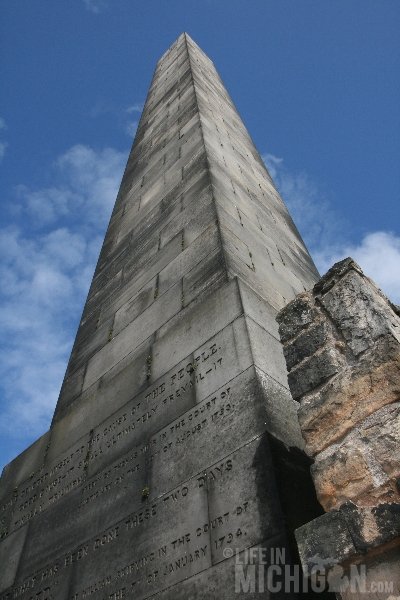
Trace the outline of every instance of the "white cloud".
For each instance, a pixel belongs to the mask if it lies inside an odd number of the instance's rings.
[[[310,251],[319,248],[321,244],[330,244],[337,240],[338,234],[342,235],[346,228],[342,220],[332,207],[326,193],[304,172],[293,173],[286,168],[283,159],[270,154],[264,154],[262,157],[270,173],[284,200],[295,223],[302,235]]]
[[[125,131],[130,138],[134,137],[136,133],[138,125],[138,120],[132,120],[127,123],[125,127]],[[127,114],[141,113],[143,109],[143,103],[135,103],[127,108],[126,111]]]
[[[86,7],[89,11],[95,14],[98,14],[107,8],[109,4],[109,0],[83,0]]]
[[[133,113],[141,113],[143,109],[144,106],[143,103],[137,103],[130,106],[126,109],[126,111],[128,114]]]
[[[0,162],[2,161],[5,155],[6,150],[8,145],[7,142],[3,141],[0,141]],[[7,127],[5,121],[1,116],[0,119],[0,131],[3,130],[7,129]]]
[[[83,145],[74,145],[56,161],[54,175],[57,180],[57,185],[39,190],[32,190],[26,186],[21,185],[18,189],[18,196],[22,204],[37,225],[50,224],[54,223],[61,218],[71,216],[77,219],[81,219],[82,223],[98,226],[104,223],[111,210],[115,200],[115,191],[118,187],[122,171],[127,155],[109,147],[99,151]]]
[[[5,434],[23,437],[39,435],[48,427],[58,395],[76,328],[101,244],[106,223],[117,193],[127,153],[108,148],[98,151],[84,145],[78,145],[71,148],[57,160],[53,170],[54,186],[33,191],[26,186],[20,186],[17,195],[21,204],[21,213],[12,227],[0,230],[0,253],[2,257],[0,276],[2,283],[0,295],[0,326],[2,343],[0,347],[0,386],[2,390],[2,407],[0,415],[0,430]],[[36,230],[32,231],[28,216],[36,216]],[[13,426],[10,434],[10,422]]]
[[[94,105],[89,111],[89,116],[93,118],[97,118],[105,115],[112,114],[116,112],[115,108],[109,102],[102,99],[98,99]]]
[[[351,256],[361,267],[367,276],[373,279],[376,283],[393,302],[400,303],[400,237],[391,232],[377,231],[365,235],[359,243],[349,243],[341,247],[334,247],[321,248],[314,257],[322,273],[326,272],[333,264],[339,260]]]
[[[326,193],[305,173],[292,173],[286,168],[283,159],[270,154],[264,154],[263,159],[283,198],[319,270],[323,274],[337,261],[350,256],[359,264],[367,276],[373,279],[393,302],[400,303],[400,237],[392,232],[372,231],[364,235],[361,240],[353,240],[348,227],[333,208]]]
[[[0,273],[4,286],[0,302],[0,328],[2,335],[0,370],[3,393],[3,398],[6,402],[0,417],[0,428],[8,432],[10,422],[14,423],[14,434],[39,433],[45,429],[56,401],[64,370],[68,351],[71,344],[71,325],[77,319],[78,301],[83,295],[82,285],[79,276],[79,264],[94,261],[87,243],[81,235],[69,233],[65,228],[29,240],[19,229],[0,231],[0,247],[2,251],[3,263]]]
[[[143,109],[143,103],[135,103],[126,108],[116,107],[111,104],[101,100],[99,100],[91,110],[89,113],[91,117],[96,118],[102,117],[106,115],[116,119],[120,128],[132,139],[136,133],[139,117]]]
[[[127,124],[125,130],[128,136],[132,138],[136,133],[137,129],[138,123],[137,121],[132,121]]]

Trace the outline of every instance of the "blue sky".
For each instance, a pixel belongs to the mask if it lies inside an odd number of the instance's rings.
[[[321,271],[344,255],[352,255],[395,301],[400,302],[399,160],[400,156],[400,2],[394,0],[70,0],[3,0],[0,5],[0,75],[2,83],[0,102],[0,165],[2,200],[0,231],[1,280],[0,301],[0,468],[48,428],[99,249],[137,123],[157,59],[184,30],[212,57],[258,148],[265,159]]]

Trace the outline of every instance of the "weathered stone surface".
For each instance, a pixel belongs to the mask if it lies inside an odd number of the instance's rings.
[[[21,556],[27,532],[27,526],[26,526],[8,536],[5,540],[0,543],[0,564],[2,567],[0,570],[0,593],[13,584]]]
[[[397,539],[400,534],[400,508],[398,504],[392,503],[382,503],[377,506],[359,508],[350,502],[343,505],[341,511],[345,518],[357,551],[362,552],[366,552],[370,548],[376,548]]]
[[[4,468],[1,478],[1,488],[0,499],[11,494],[21,483],[27,479],[41,467],[44,462],[48,448],[50,434],[48,431]]]
[[[276,438],[280,440],[288,446],[304,449],[304,443],[297,417],[298,405],[293,399],[288,389],[284,386],[280,384],[272,377],[257,367],[256,372],[259,383],[264,399],[266,415],[266,425],[269,432]]]
[[[278,317],[281,333],[285,341],[284,352],[289,370],[289,384],[294,398],[300,401],[298,415],[307,450],[315,459],[313,473],[320,502],[328,510],[350,500],[366,505],[398,500],[396,481],[400,472],[398,411],[395,403],[400,399],[400,319],[382,294],[350,258],[333,268],[315,287],[313,291],[302,295],[288,306]]]
[[[310,453],[314,455],[339,440],[351,430],[354,423],[360,422],[374,412],[386,405],[395,402],[400,396],[400,357],[388,361],[368,370],[368,364],[364,368],[345,372],[340,377],[331,379],[323,389],[311,394],[302,399],[298,414],[304,437],[307,439],[307,446]]]
[[[346,521],[343,515],[337,511],[331,511],[304,525],[296,530],[296,538],[305,574],[309,576],[315,566],[323,566],[328,568],[346,561],[351,556],[357,553]]]
[[[340,353],[334,348],[328,346],[317,352],[289,372],[288,377],[289,384],[292,395],[295,400],[299,400],[306,394],[312,391],[319,386],[324,384],[340,371],[343,363]]]
[[[316,322],[314,325],[298,335],[291,345],[285,346],[284,351],[285,358],[288,370],[291,370],[304,360],[310,357],[314,354],[326,344],[335,341],[332,335],[331,327],[326,322],[321,320]]]
[[[380,502],[393,502],[398,501],[399,497],[396,481],[400,475],[400,404],[396,403],[379,410],[365,420],[339,443],[329,447],[323,452],[317,455],[312,471],[319,500],[326,510],[339,506],[349,500],[357,501],[359,505],[373,506]]]
[[[0,561],[9,563],[0,576],[0,598],[72,600],[163,597],[187,597],[195,588],[197,597],[232,597],[235,573],[229,551],[293,544],[293,529],[319,514],[297,421],[297,406],[288,392],[286,370],[275,317],[278,309],[317,280],[316,270],[293,223],[211,62],[184,33],[159,61],[145,105],[77,333],[50,432],[5,469],[0,486]],[[254,597],[243,589],[237,597]]]
[[[320,313],[314,303],[309,293],[303,293],[296,296],[294,300],[288,304],[286,308],[277,315],[277,320],[279,324],[279,332],[281,340],[284,344],[294,338],[306,328],[315,323],[316,320],[321,318]]]
[[[393,552],[398,551],[400,536],[399,506],[400,446],[400,318],[392,305],[351,259],[345,259],[333,267],[314,287],[312,291],[300,295],[278,315],[285,356],[289,372],[289,384],[293,395],[299,402],[298,416],[307,451],[315,459],[311,469],[318,498],[324,509],[330,512],[298,529],[296,533],[300,556],[306,572],[311,573],[314,566],[337,567],[336,577],[349,574],[345,570],[360,563],[369,568],[360,597],[357,591],[346,588],[340,594],[341,598],[373,597],[386,599],[385,590],[377,588],[372,573],[381,574],[389,592],[395,590],[393,577],[399,568],[400,562]]]
[[[344,566],[336,572],[345,575],[349,566],[364,565],[364,572],[368,575],[367,580],[363,582],[364,592],[375,591],[367,583],[375,580],[370,573],[375,571],[375,567],[379,564],[387,565],[387,571],[380,571],[385,575],[381,582],[398,582],[400,526],[400,513],[398,505],[392,504],[382,504],[378,507],[370,508],[359,508],[351,503],[346,503],[338,510],[333,510],[303,526],[296,531],[296,537],[304,569],[307,574],[311,574],[314,569],[324,569],[326,575],[337,566]],[[346,593],[346,598],[359,598],[357,587],[351,596],[350,589]],[[361,597],[365,597],[361,590]]]
[[[195,600],[200,596],[206,600],[231,600],[243,593],[248,600],[254,600],[261,597],[267,599],[271,598],[280,599],[294,597],[282,591],[272,594],[266,589],[261,588],[267,588],[269,560],[262,564],[258,557],[263,554],[267,557],[273,556],[276,549],[286,548],[288,557],[287,542],[284,538],[271,540],[265,541],[261,544],[239,554],[175,585],[170,589],[164,591],[154,596],[154,600],[166,600],[170,598],[177,600]],[[243,572],[243,580],[239,579]],[[252,564],[247,564],[246,561],[250,562],[252,559]],[[251,577],[254,571],[255,579]]]
[[[388,301],[370,281],[362,276],[359,272],[351,269],[340,279],[340,285],[336,286],[320,297],[320,301],[331,317],[352,353],[356,357],[372,347],[375,341],[384,336],[389,335],[400,343],[400,319],[394,313]]]
[[[349,585],[346,589],[340,591],[340,596],[341,600],[396,600],[400,595],[400,572],[399,547],[389,548],[376,556],[369,562],[360,589],[355,585],[353,591]]]

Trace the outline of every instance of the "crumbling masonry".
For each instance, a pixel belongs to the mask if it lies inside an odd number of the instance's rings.
[[[341,565],[345,574],[350,564],[364,563],[367,567],[367,588],[372,590],[376,582],[392,582],[391,594],[400,594],[400,560],[399,546],[400,516],[399,492],[400,460],[400,324],[399,311],[364,274],[353,260],[347,259],[336,264],[314,287],[312,291],[300,294],[278,314],[279,327],[289,374],[289,384],[294,399],[299,402],[298,418],[309,456],[313,458],[312,474],[318,498],[327,513],[299,528],[296,533],[302,565],[308,575],[319,563],[329,567]],[[381,594],[362,594],[363,598],[389,598],[390,594],[383,590]],[[342,593],[341,598],[357,597],[348,591]]]

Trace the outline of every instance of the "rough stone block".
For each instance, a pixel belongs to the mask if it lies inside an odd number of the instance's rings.
[[[358,423],[380,408],[396,401],[400,393],[400,360],[396,358],[375,367],[367,364],[363,368],[356,371],[349,369],[342,372],[340,377],[333,378],[320,390],[302,399],[298,414],[304,437],[307,443],[307,450],[312,455],[317,454],[333,443],[335,443],[345,435]]]
[[[284,354],[288,370],[290,371],[300,363],[314,354],[324,346],[329,343],[333,346],[335,345],[335,340],[332,334],[331,328],[326,321],[319,321],[305,331],[301,332],[291,344],[284,346]]]
[[[395,483],[400,475],[400,404],[396,403],[383,408],[377,411],[360,424],[339,443],[331,446],[317,456],[312,469],[314,479],[319,500],[326,510],[338,507],[345,502],[350,500],[355,501],[360,505],[373,506],[381,502],[400,502],[399,492]]]
[[[357,356],[369,348],[373,347],[375,340],[385,335],[391,335],[400,343],[400,318],[396,315],[387,301],[374,285],[357,271],[351,269],[341,278],[340,283],[320,297],[320,301],[338,327],[352,352]]]
[[[304,395],[312,391],[318,386],[326,382],[337,373],[339,372],[343,363],[340,353],[334,348],[328,347],[313,355],[296,368],[289,372],[288,376],[289,386],[294,399],[298,400]]]
[[[277,316],[277,320],[279,324],[279,332],[281,340],[284,344],[298,335],[302,331],[320,318],[320,314],[311,298],[310,294],[304,293],[299,295],[282,310]]]
[[[318,567],[323,567],[327,569],[346,560],[357,553],[344,516],[339,511],[331,511],[306,524],[296,530],[295,534],[304,572],[308,577],[312,572],[313,568]]]

